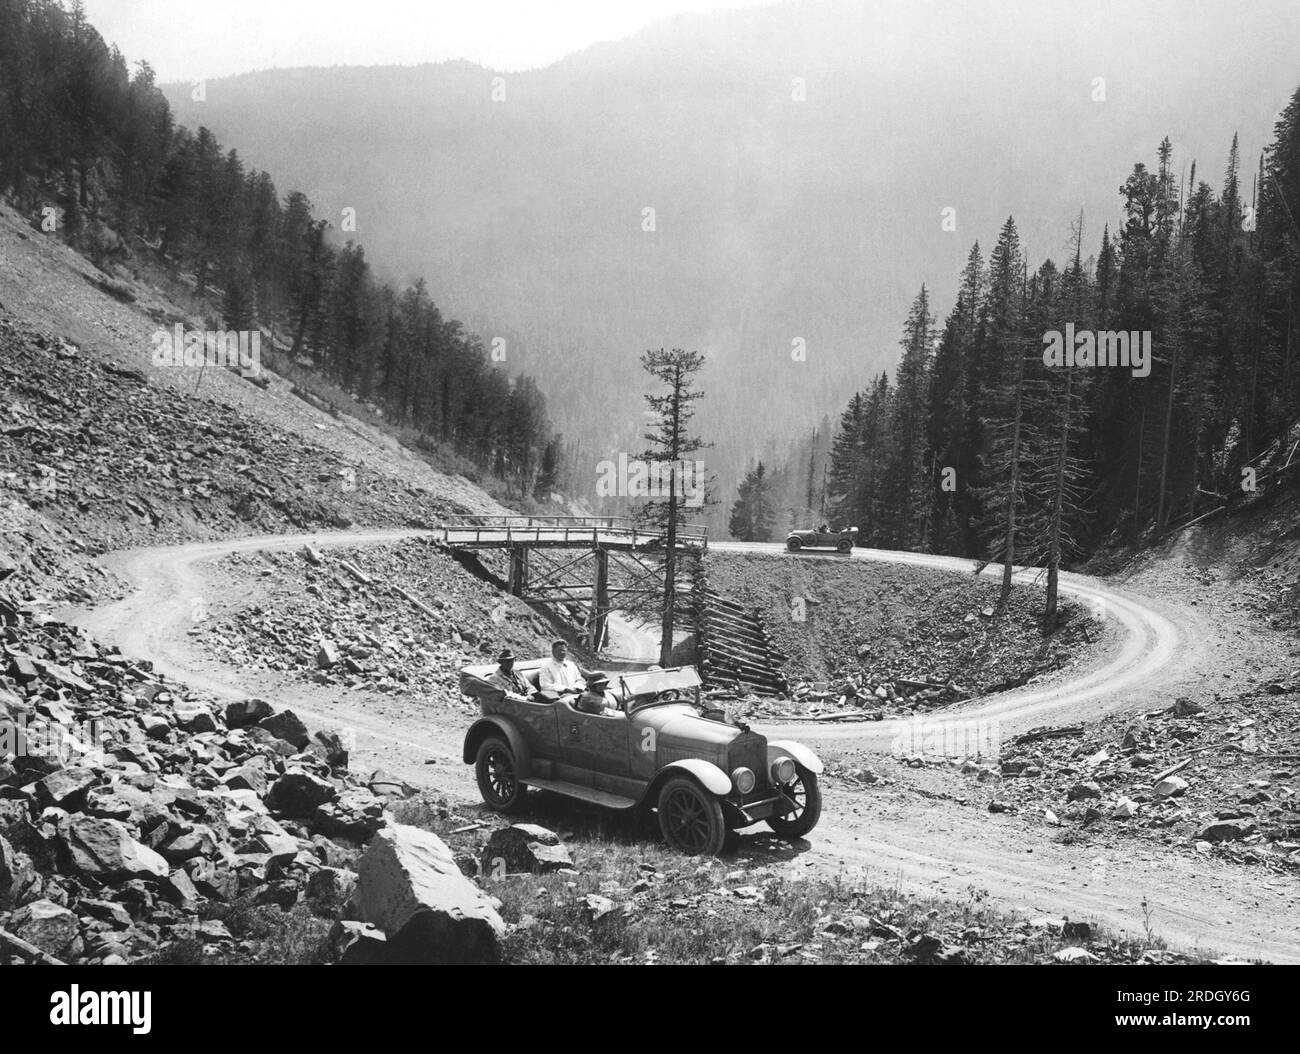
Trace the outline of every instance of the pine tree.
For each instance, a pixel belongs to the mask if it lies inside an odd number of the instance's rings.
[[[739,487],[738,497],[732,508],[728,523],[728,530],[735,539],[748,542],[766,542],[771,540],[776,509],[772,501],[770,482],[766,477],[763,461],[759,461],[756,468],[747,472]]]
[[[563,441],[562,436],[556,434],[549,439],[542,451],[539,468],[533,490],[534,499],[540,501],[549,501],[552,493],[562,488],[562,473]]]
[[[930,368],[934,339],[934,326],[926,290],[923,285],[910,309],[900,344],[902,353],[896,377],[893,398],[889,411],[892,446],[888,463],[883,465],[882,524],[882,543],[892,548],[916,548],[924,543],[923,523],[927,512],[926,430],[928,422],[927,404],[930,382]]]
[[[1088,383],[1086,378],[1075,379],[1076,367],[1068,361],[1062,367],[1048,371],[1045,385],[1047,400],[1044,439],[1052,445],[1044,454],[1043,462],[1049,472],[1050,486],[1045,502],[1042,535],[1047,539],[1045,556],[1047,573],[1044,627],[1049,633],[1056,627],[1058,619],[1059,573],[1062,561],[1077,545],[1071,527],[1082,520],[1085,471],[1084,463],[1074,452],[1079,421],[1084,409],[1083,389]],[[1074,230],[1074,256],[1061,281],[1059,300],[1045,303],[1047,318],[1059,332],[1062,317],[1072,319],[1079,330],[1094,328],[1095,317],[1091,309],[1088,281],[1083,269],[1082,253],[1084,218],[1082,212]]]
[[[1007,218],[990,259],[984,331],[976,349],[976,377],[981,384],[974,405],[981,451],[977,482],[972,488],[980,503],[982,529],[989,558],[1003,563],[1003,578],[998,608],[1003,611],[1010,599],[1011,579],[1016,552],[1017,518],[1023,507],[1021,452],[1025,434],[1025,357],[1027,352],[1024,320],[1026,278],[1014,219]]]
[[[865,399],[861,392],[854,394],[841,417],[839,429],[833,441],[829,459],[828,485],[829,503],[833,517],[840,523],[855,522],[861,519],[856,504],[860,493],[862,476],[864,471]]]

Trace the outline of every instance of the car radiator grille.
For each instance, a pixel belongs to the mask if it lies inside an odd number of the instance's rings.
[[[726,769],[728,774],[739,766],[748,767],[756,774],[756,790],[766,788],[770,782],[767,763],[766,738],[756,733],[750,732],[739,735],[729,746]]]

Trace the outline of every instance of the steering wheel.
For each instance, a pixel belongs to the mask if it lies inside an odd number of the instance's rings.
[[[655,698],[655,702],[680,700],[682,696],[681,690],[673,688],[664,690],[656,694]]]

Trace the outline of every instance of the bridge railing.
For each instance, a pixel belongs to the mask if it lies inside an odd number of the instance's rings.
[[[448,542],[479,545],[506,542],[520,542],[572,544],[588,541],[615,540],[637,546],[666,539],[666,529],[642,525],[630,517],[604,516],[469,515],[450,518],[443,521],[444,536]],[[677,545],[690,548],[707,548],[708,526],[701,524],[681,524],[677,530]]]

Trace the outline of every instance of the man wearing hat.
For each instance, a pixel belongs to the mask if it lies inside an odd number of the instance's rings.
[[[586,689],[574,701],[572,705],[575,709],[585,713],[598,714],[604,714],[611,711],[617,712],[618,708],[613,699],[607,692],[609,682],[607,677],[601,673],[594,673],[587,680]]]
[[[527,701],[534,695],[534,690],[525,678],[514,672],[514,656],[510,648],[505,648],[497,657],[499,665],[486,679],[488,683],[503,690],[507,698],[513,701]]]

